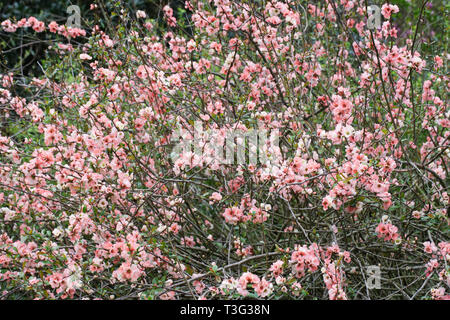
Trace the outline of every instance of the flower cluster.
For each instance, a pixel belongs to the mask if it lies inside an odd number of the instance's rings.
[[[321,1],[292,0],[259,2],[220,0],[186,0],[183,8],[166,4],[156,18],[149,12],[120,8],[111,21],[84,21],[85,29],[71,28],[31,17],[18,20],[13,17],[1,22],[0,36],[27,41],[33,37],[45,47],[45,58],[35,64],[38,74],[28,77],[15,66],[0,73],[0,298],[48,299],[77,298],[204,299],[219,298],[310,299],[327,297],[331,299],[449,298],[448,187],[450,156],[450,113],[445,99],[450,82],[445,70],[449,55],[427,47],[419,45],[421,26],[401,27],[409,5],[384,4],[381,9],[383,23],[377,30],[368,27],[366,2],[361,0]],[[380,290],[363,290],[367,266],[381,266],[385,283]],[[272,133],[277,143],[260,135],[248,136],[252,131]],[[178,142],[194,142],[193,146],[179,148]],[[99,7],[91,5],[92,15],[98,14]],[[408,29],[417,30],[417,35],[408,34]],[[232,135],[233,144],[224,143]],[[197,123],[206,131],[199,133]]]

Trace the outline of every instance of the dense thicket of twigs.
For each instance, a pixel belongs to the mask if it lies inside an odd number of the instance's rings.
[[[0,78],[0,297],[12,299],[50,298],[235,299],[247,298],[282,299],[445,299],[449,297],[448,189],[449,141],[447,54],[438,40],[445,39],[440,13],[444,5],[423,0],[418,7],[405,2],[381,4],[381,27],[370,29],[365,1],[238,1],[216,0],[171,4],[155,2],[153,14],[111,2],[96,2],[82,18],[82,30],[44,21],[45,32],[37,19],[12,18],[2,23],[3,68]],[[260,145],[258,152],[268,153],[270,162],[222,164],[204,138],[195,136],[195,123],[225,139],[227,133],[262,129],[277,134],[279,146]],[[174,155],[175,137],[179,133],[184,141],[192,141],[201,147],[198,153],[183,150]],[[40,59],[22,56],[37,44],[42,52]]]

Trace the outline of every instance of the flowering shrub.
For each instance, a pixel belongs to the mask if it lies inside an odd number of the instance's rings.
[[[407,299],[449,299],[448,187],[450,115],[445,99],[449,83],[446,73],[447,53],[425,57],[417,47],[419,28],[408,38],[398,38],[398,29],[390,20],[401,13],[397,5],[385,4],[380,8],[384,20],[380,29],[368,29],[365,1],[271,1],[191,0],[177,14],[170,5],[162,7],[162,21],[151,20],[144,11],[131,12],[118,8],[119,23],[104,30],[96,25],[80,29],[30,18],[4,20],[1,29],[12,37],[20,32],[52,34],[41,76],[28,79],[16,71],[5,71],[0,77],[0,297],[5,298],[51,299],[55,298],[228,299],[252,298]],[[256,163],[222,163],[199,143],[199,150],[173,149],[180,140],[198,142],[193,123],[200,122],[205,130],[212,130],[223,141],[229,131],[265,130],[278,133],[279,145],[260,146],[270,159]],[[379,266],[381,273],[380,288],[367,289],[368,266]],[[247,147],[244,153],[259,152]],[[94,3],[90,10],[100,10]]]

